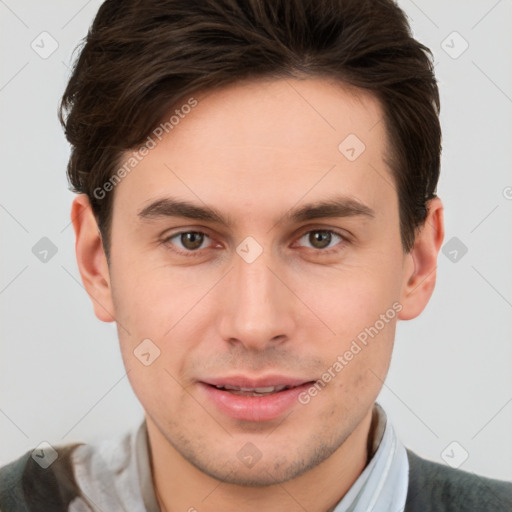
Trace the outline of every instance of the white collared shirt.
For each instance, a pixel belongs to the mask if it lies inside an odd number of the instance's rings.
[[[376,403],[374,410],[377,417],[377,425],[373,439],[374,453],[369,463],[336,507],[333,512],[402,512],[405,506],[408,487],[409,471],[409,466],[406,449],[399,440],[393,427],[381,406]]]

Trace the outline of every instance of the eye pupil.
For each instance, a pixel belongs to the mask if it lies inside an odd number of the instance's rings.
[[[312,231],[309,236],[311,245],[317,248],[325,248],[330,244],[332,236],[329,231]]]
[[[187,232],[180,235],[181,240],[180,240],[184,247],[190,250],[194,250],[199,248],[202,244],[204,239],[204,234],[197,232]]]

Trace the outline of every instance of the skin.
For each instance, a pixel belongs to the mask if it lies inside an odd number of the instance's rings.
[[[78,267],[98,318],[106,322],[117,321],[121,352],[132,387],[145,410],[151,451],[154,482],[164,510],[236,511],[329,510],[342,498],[367,464],[367,442],[373,405],[388,371],[397,321],[415,318],[424,309],[435,287],[437,257],[444,237],[443,206],[438,197],[430,201],[428,217],[410,253],[404,253],[400,240],[398,199],[390,169],[385,161],[388,142],[379,102],[367,92],[322,78],[299,80],[252,80],[196,96],[200,103],[115,187],[110,261],[108,266],[95,219],[85,195],[76,196],[72,209]],[[402,310],[306,405],[297,403],[281,419],[258,422],[236,420],[222,413],[201,391],[198,381],[208,376],[245,375],[252,377],[279,374],[317,381],[350,346],[354,338],[398,302]],[[365,204],[374,211],[374,216],[330,217],[289,224],[282,216],[293,208],[342,194]],[[138,213],[155,200],[170,196],[202,206],[209,205],[234,222],[228,227],[209,221],[163,216],[141,219]],[[355,161],[349,161],[337,148],[348,134],[356,134],[367,148]],[[132,352],[147,337],[161,349],[160,357],[145,367]],[[235,248],[249,235],[264,249],[252,264],[241,258]],[[251,469],[242,464],[236,454],[248,441],[254,444],[263,456]],[[181,255],[178,251],[194,253],[193,244],[179,236],[168,238],[184,230],[206,233],[196,256]],[[334,235],[323,245],[312,236],[330,228],[347,239]]]

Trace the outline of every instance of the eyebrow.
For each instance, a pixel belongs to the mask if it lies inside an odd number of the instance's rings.
[[[322,200],[301,206],[290,210],[283,215],[280,222],[297,223],[322,218],[364,217],[369,218],[375,218],[375,211],[358,200],[345,196],[337,196],[330,199]],[[234,223],[232,216],[225,217],[217,209],[204,205],[200,205],[170,197],[156,200],[138,212],[138,217],[142,220],[151,220],[160,218],[179,217],[195,220],[216,223],[226,227],[231,227]]]

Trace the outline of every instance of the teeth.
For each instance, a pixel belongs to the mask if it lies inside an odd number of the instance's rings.
[[[281,391],[288,388],[290,387],[286,385],[263,387],[253,388],[248,388],[225,385],[223,386],[218,384],[215,388],[244,393],[252,393],[254,397],[260,394],[268,394]]]
[[[272,386],[268,387],[261,387],[252,389],[250,388],[241,388],[241,391],[250,391],[258,393],[270,393],[275,391],[276,389],[276,387]]]

